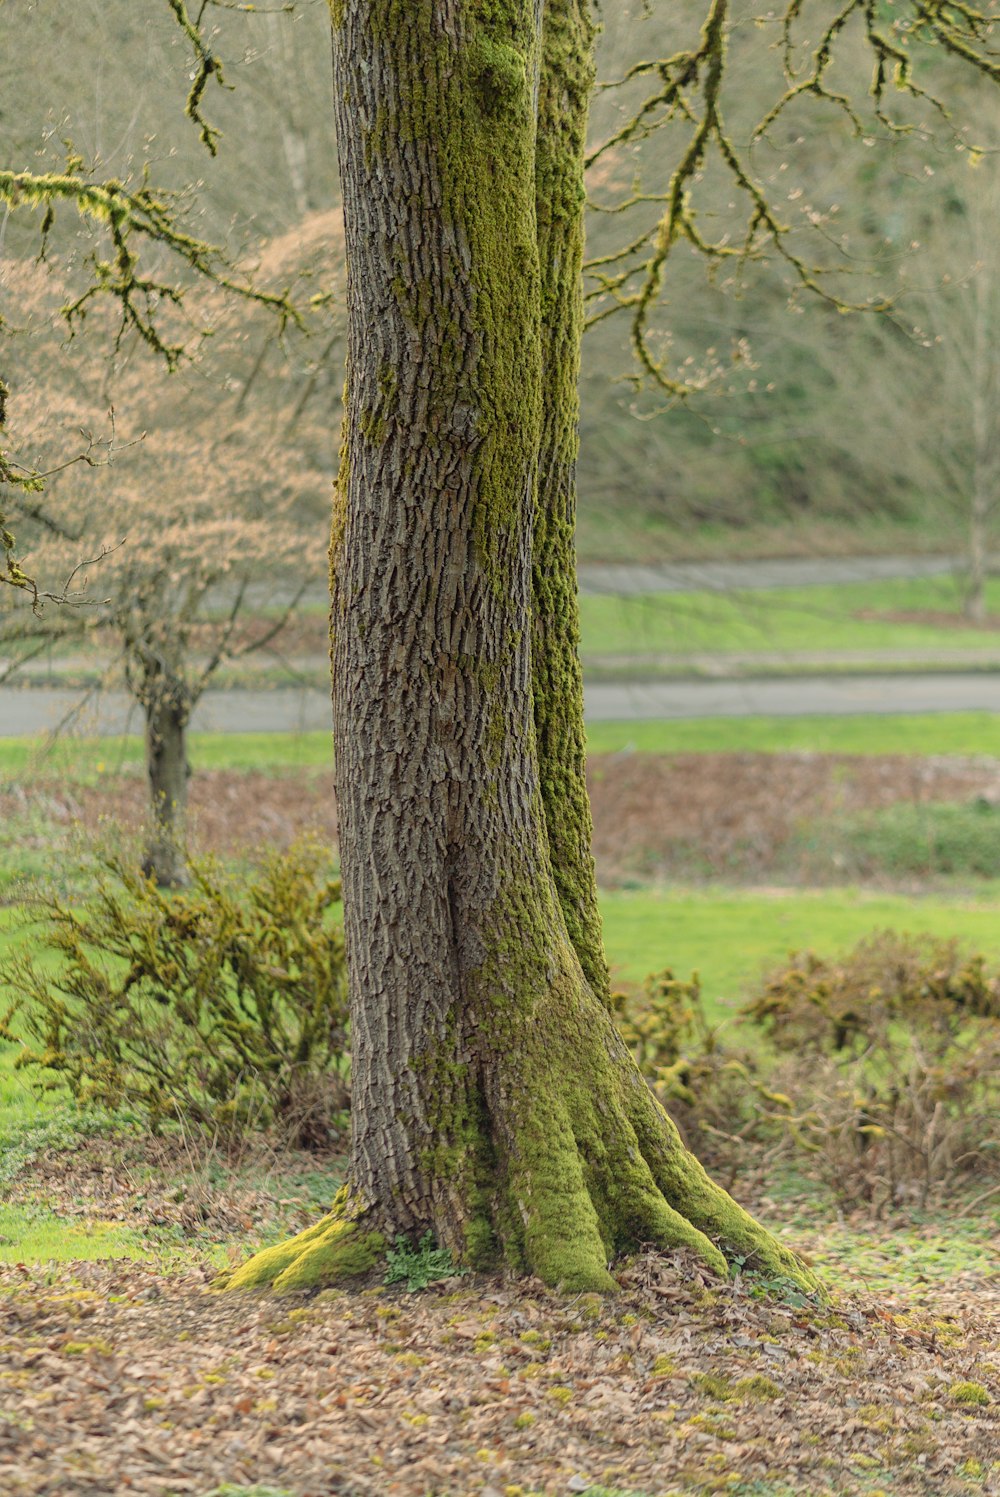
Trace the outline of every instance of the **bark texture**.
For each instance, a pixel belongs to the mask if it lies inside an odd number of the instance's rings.
[[[543,13],[535,170],[542,332],[542,418],[537,477],[537,506],[534,526],[532,660],[537,750],[552,870],[568,932],[592,991],[608,998],[609,984],[598,906],[592,844],[592,820],[586,785],[586,750],[575,546],[580,354],[583,327],[582,274],[585,199],[583,167],[589,100],[593,82],[593,29],[586,0],[548,0]]]
[[[985,245],[981,225],[982,214],[977,214],[977,248],[980,252],[974,283],[975,304],[972,358],[972,465],[968,528],[968,568],[965,592],[965,614],[975,622],[984,622],[987,616],[986,583],[989,575],[991,542],[1000,495],[1000,373],[995,344],[997,325],[998,278],[992,248]]]
[[[162,676],[150,676],[144,681],[140,696],[145,718],[145,761],[150,793],[151,827],[142,871],[161,887],[182,887],[189,882],[186,854],[186,818],[190,769],[187,752],[187,736],[190,708],[182,685]]]
[[[370,1266],[387,1241],[432,1230],[460,1261],[482,1268],[505,1265],[572,1289],[610,1289],[613,1257],[640,1244],[690,1247],[721,1273],[731,1252],[801,1279],[801,1267],[704,1174],[643,1082],[610,1017],[590,858],[572,544],[582,198],[580,163],[591,62],[587,14],[572,0],[532,0],[333,0],[336,93],[349,270],[348,416],[332,545],[334,726],[347,949],[352,995],[352,1153],[348,1184],[328,1219],[240,1268],[231,1284],[299,1287]]]

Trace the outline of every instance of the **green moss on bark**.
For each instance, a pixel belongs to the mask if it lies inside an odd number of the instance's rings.
[[[606,1291],[614,1286],[608,1267],[621,1255],[647,1245],[691,1251],[713,1271],[725,1276],[728,1257],[751,1258],[755,1267],[811,1289],[816,1285],[808,1271],[706,1175],[641,1077],[609,1013],[589,987],[563,930],[553,893],[526,866],[520,878],[511,878],[499,903],[483,966],[470,987],[484,996],[479,1025],[496,1074],[486,1079],[486,1095],[506,1179],[501,1179],[493,1216],[507,1257],[523,1262],[548,1283],[578,1290]]]
[[[573,546],[582,238],[582,155],[593,40],[582,0],[548,0],[540,45],[534,0],[465,0],[451,29],[432,0],[388,0],[366,12],[366,45],[386,72],[361,150],[374,175],[420,182],[419,212],[405,205],[422,255],[404,259],[399,234],[386,246],[379,291],[427,379],[404,395],[387,370],[359,369],[342,473],[377,440],[398,452],[402,488],[408,483],[407,445],[426,443],[425,492],[401,496],[414,511],[441,496],[441,475],[459,475],[447,529],[462,540],[445,559],[476,583],[464,594],[468,631],[427,616],[427,592],[416,605],[430,644],[422,667],[431,683],[460,684],[464,723],[435,725],[455,752],[455,794],[430,861],[446,888],[455,967],[440,963],[445,996],[407,1059],[406,1116],[391,1117],[408,1200],[374,1200],[369,1212],[349,1212],[345,1201],[311,1231],[250,1261],[232,1282],[293,1287],[363,1271],[397,1232],[427,1228],[462,1261],[484,1267],[498,1260],[574,1291],[614,1289],[609,1263],[644,1244],[688,1248],[720,1274],[730,1252],[808,1284],[808,1275],[705,1175],[645,1086],[611,1019],[590,848]],[[380,1180],[378,1165],[358,1148],[358,1180]]]
[[[364,1275],[372,1270],[385,1252],[385,1240],[381,1233],[365,1227],[361,1219],[364,1214],[356,1205],[352,1208],[346,1188],[339,1193],[330,1213],[312,1226],[285,1242],[260,1251],[237,1269],[224,1284],[225,1289],[249,1289],[269,1287],[280,1293],[306,1289]]]
[[[578,384],[583,318],[581,274],[584,242],[583,160],[590,93],[593,85],[593,26],[581,0],[548,0],[544,11],[535,168],[537,230],[541,273],[542,401],[537,508],[533,539],[533,608],[532,669],[537,751],[552,869],[567,930],[589,984],[606,1002],[610,995],[592,853],[592,819],[586,784],[586,755],[575,544],[579,401]]]

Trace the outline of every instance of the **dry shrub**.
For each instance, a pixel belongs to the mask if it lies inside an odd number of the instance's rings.
[[[762,1167],[783,1143],[782,1136],[762,1125],[761,1101],[769,1095],[750,1056],[735,1052],[720,1027],[713,1026],[706,1017],[697,976],[685,981],[668,969],[648,977],[639,996],[616,993],[613,999],[618,1026],[648,1084],[677,1125],[687,1146],[708,1163],[724,1185],[731,1186],[737,1176]]]
[[[963,952],[956,943],[884,932],[872,936],[836,962],[803,952],[769,975],[741,1017],[766,1040],[738,1053],[706,1020],[696,981],[681,983],[669,971],[647,981],[642,999],[617,998],[620,1027],[650,1085],[677,1123],[690,1146],[729,1182],[791,1163],[827,1184],[843,1207],[863,1206],[877,1215],[889,1209],[923,1208],[967,1187],[974,1173],[991,1179],[1000,1167],[1000,982],[981,956]]]
[[[798,953],[766,978],[760,992],[743,1011],[767,1035],[778,1050],[832,1054],[863,1051],[892,1023],[899,1022],[918,1031],[930,1029],[951,1037],[971,1019],[1000,1019],[1000,978],[988,972],[984,956],[964,952],[957,942],[884,931],[863,939],[845,958],[831,962],[810,951]]]
[[[770,1087],[778,1102],[769,1115],[846,1206],[869,1205],[875,1213],[909,1204],[922,1208],[967,1184],[972,1173],[992,1174],[1000,1164],[1000,982],[981,955],[963,952],[958,943],[885,931],[865,939],[845,957],[832,963],[805,952],[771,974],[743,1014],[766,1034],[780,1055]]]
[[[242,881],[210,862],[192,865],[192,887],[179,893],[159,890],[116,852],[99,858],[95,896],[81,910],[66,905],[58,895],[41,897],[41,923],[32,933],[32,948],[3,965],[0,979],[16,996],[0,1024],[0,1037],[20,1043],[16,1065],[44,1071],[40,1086],[67,1085],[77,1101],[137,1112],[155,1130],[174,1120],[232,1139],[251,1128],[279,1127],[284,1137],[299,1145],[323,1145],[339,1127],[347,1103],[348,1005],[342,930],[332,917],[340,885],[326,876],[323,850],[304,841],[283,854],[272,854],[253,877]]]

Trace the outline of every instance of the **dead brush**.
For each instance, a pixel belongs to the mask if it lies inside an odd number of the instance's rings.
[[[666,969],[647,978],[640,995],[616,993],[613,997],[618,1025],[651,1089],[677,1125],[685,1144],[707,1163],[725,1188],[731,1189],[737,1177],[768,1172],[777,1157],[788,1150],[784,1131],[768,1125],[767,1111],[773,1100],[752,1056],[733,1049],[722,1026],[712,1025],[705,1012],[697,973],[685,981]]]
[[[977,1175],[989,1188],[1000,1173],[1000,983],[981,956],[962,952],[957,944],[884,932],[871,936],[838,962],[803,952],[769,975],[741,1015],[748,1044],[735,1048],[740,1028],[712,1026],[704,1012],[697,975],[685,983],[668,970],[649,978],[640,997],[615,996],[619,1026],[649,1084],[680,1129],[685,1141],[729,1188],[765,1181],[789,1165],[825,1183],[843,1209],[864,1209],[877,1216],[893,1211],[920,1210],[966,1190]]]
[[[771,1078],[767,1123],[785,1132],[791,1153],[807,1160],[845,1208],[867,1207],[877,1216],[897,1208],[923,1209],[965,1186],[973,1175],[990,1176],[1000,1167],[1000,989],[981,956],[963,953],[956,944],[884,932],[866,939],[839,962],[827,962],[808,952],[771,974],[743,1014],[764,1032],[780,1054]]]

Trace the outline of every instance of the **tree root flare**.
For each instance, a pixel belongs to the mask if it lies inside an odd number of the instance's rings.
[[[218,1286],[227,1290],[271,1287],[275,1292],[290,1292],[332,1284],[342,1279],[364,1275],[372,1269],[385,1250],[385,1239],[381,1233],[361,1227],[358,1221],[346,1216],[339,1201],[332,1211],[312,1226],[288,1240],[256,1253]]]

